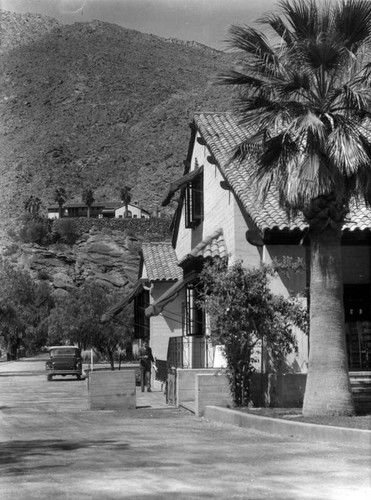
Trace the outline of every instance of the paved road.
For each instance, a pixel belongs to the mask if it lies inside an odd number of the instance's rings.
[[[42,500],[82,500],[147,499],[162,500],[197,499],[358,500],[371,498],[370,456],[368,452],[349,447],[294,440],[205,421],[173,407],[160,408],[156,406],[124,412],[86,411],[86,382],[64,379],[47,384],[44,373],[44,360],[0,363],[0,499],[5,500],[35,499]],[[157,401],[159,394],[153,393],[153,401]]]

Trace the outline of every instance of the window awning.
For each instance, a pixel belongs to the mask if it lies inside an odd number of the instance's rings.
[[[175,192],[183,187],[189,182],[190,182],[200,175],[203,171],[203,166],[200,167],[195,169],[179,179],[170,184],[170,187],[167,195],[165,199],[162,203],[162,206],[165,206],[169,204]]]
[[[141,293],[144,287],[150,286],[150,283],[146,280],[141,279],[136,282],[134,287],[127,297],[113,306],[104,313],[100,319],[101,323],[106,323],[113,319],[113,317],[120,313],[125,307],[128,304],[138,295]]]
[[[166,305],[174,300],[189,282],[193,281],[194,275],[189,277],[178,281],[167,290],[164,294],[160,296],[158,300],[145,309],[145,315],[149,317],[158,315],[162,312]]]

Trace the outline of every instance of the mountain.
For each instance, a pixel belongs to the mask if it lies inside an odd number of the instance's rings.
[[[230,108],[226,90],[212,84],[212,79],[230,63],[231,56],[199,44],[161,38],[100,21],[62,25],[53,19],[37,15],[22,15],[1,11],[0,86],[0,229],[11,227],[23,210],[23,202],[30,194],[41,198],[44,208],[54,203],[53,194],[56,187],[66,187],[71,200],[81,201],[82,189],[87,186],[94,188],[96,200],[117,199],[120,186],[132,185],[133,199],[149,211],[155,210],[165,196],[170,182],[183,174],[183,161],[187,154],[190,131],[188,126],[195,111],[222,111]]]

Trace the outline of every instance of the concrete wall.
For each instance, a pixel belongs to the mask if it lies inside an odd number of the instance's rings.
[[[136,396],[135,373],[135,369],[131,370],[126,369],[118,371],[94,371],[89,373],[88,382],[88,408],[91,410],[102,410],[106,409],[127,410],[136,408]]]
[[[213,369],[177,369],[176,390],[176,397],[177,405],[179,405],[183,402],[188,401],[195,401],[196,379],[197,374],[212,374],[217,372],[219,370]]]
[[[229,382],[225,374],[217,373],[212,374],[196,374],[195,391],[195,415],[199,417],[203,416],[206,406],[215,406],[231,407],[233,403],[230,391]]]
[[[198,416],[203,416],[206,406],[211,406],[215,405],[227,407],[233,405],[228,378],[227,375],[216,370],[177,370],[177,404],[188,401],[195,401],[195,414]],[[252,403],[254,407],[302,408],[306,381],[306,374],[262,374],[255,373],[252,378],[251,390],[252,392]]]

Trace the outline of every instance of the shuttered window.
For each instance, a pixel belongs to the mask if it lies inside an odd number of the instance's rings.
[[[143,289],[141,293],[134,298],[134,333],[136,339],[141,339],[149,337],[149,318],[145,314],[145,310],[149,305],[149,291]]]
[[[203,174],[201,171],[200,174],[191,181],[187,183],[185,194],[185,224],[186,228],[193,228],[198,226],[201,222],[203,218]]]

